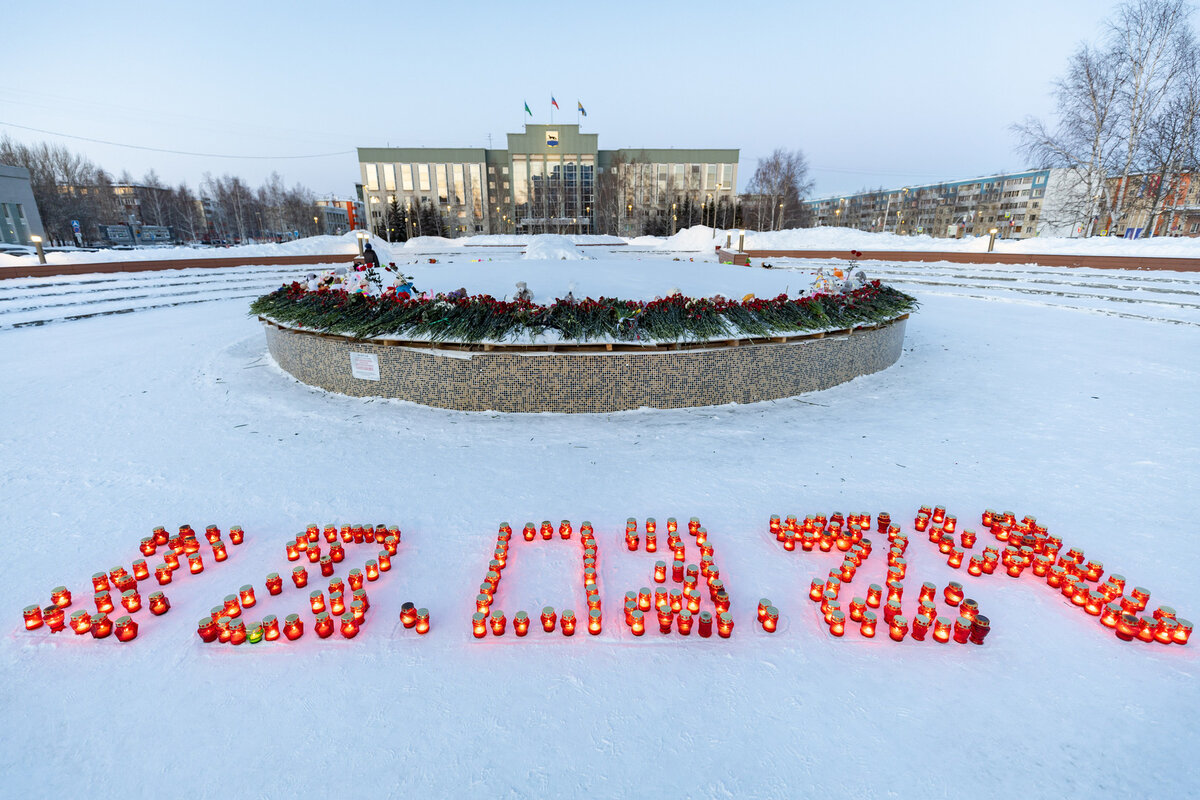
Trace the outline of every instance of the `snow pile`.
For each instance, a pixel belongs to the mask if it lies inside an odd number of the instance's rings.
[[[522,259],[527,260],[566,260],[570,261],[591,260],[591,256],[587,255],[566,236],[545,234],[534,236],[527,247]]]

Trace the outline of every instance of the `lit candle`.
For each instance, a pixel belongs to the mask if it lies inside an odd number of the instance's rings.
[[[920,641],[924,641],[926,635],[932,624],[932,620],[927,616],[923,615],[918,615],[912,622],[911,635],[914,640]]]
[[[310,593],[310,603],[311,609],[314,614],[318,614],[324,611],[326,606],[324,594],[321,590],[318,589]]]
[[[52,604],[59,608],[65,608],[70,606],[72,601],[71,592],[64,586],[58,586],[53,589],[51,593],[51,600]]]
[[[866,602],[864,598],[860,597],[854,597],[851,602],[849,609],[851,622],[862,622],[866,609]]]
[[[111,598],[111,593],[108,591],[96,592],[93,599],[98,613],[107,613],[114,610],[114,605]],[[29,608],[37,608],[35,605]],[[39,621],[40,619],[40,610],[39,612]]]
[[[76,635],[83,635],[89,633],[92,625],[92,619],[90,614],[85,610],[80,610],[73,613],[70,618],[69,625]]]
[[[673,625],[674,616],[669,605],[665,604],[658,606],[657,613],[660,626],[660,632],[665,635],[671,633]]]
[[[352,613],[346,613],[341,618],[340,631],[342,636],[347,639],[352,639],[359,633],[359,622]]]
[[[157,616],[164,614],[170,609],[170,604],[168,598],[160,591],[156,591],[149,595],[148,603],[151,613]]]
[[[45,624],[52,633],[56,633],[65,629],[67,623],[66,619],[65,612],[62,608],[56,605],[49,605],[42,609],[41,615]]]
[[[481,639],[486,637],[488,629],[487,614],[483,612],[478,611],[472,615],[472,629],[474,638]]]
[[[953,630],[953,638],[956,643],[964,644],[968,642],[973,625],[973,619],[961,616],[955,620]]]
[[[761,619],[761,623],[764,631],[768,633],[773,633],[777,630],[779,615],[778,609],[772,605],[768,605],[764,615]]]
[[[140,593],[135,589],[130,589],[122,592],[121,602],[126,611],[132,614],[141,609],[141,600]]]
[[[303,623],[298,614],[289,614],[284,621],[283,630],[284,636],[289,640],[293,641],[300,638],[303,634],[304,627]]]
[[[894,615],[889,624],[889,634],[891,639],[898,642],[903,640],[907,634],[909,628],[907,618],[902,615]]]
[[[428,633],[430,629],[430,611],[426,608],[422,607],[417,609],[416,626],[416,631],[418,635],[424,635]]]
[[[632,633],[636,636],[643,636],[645,629],[644,612],[640,609],[634,609],[629,616],[629,625]]]
[[[343,592],[337,591],[331,589],[329,593],[329,611],[331,616],[338,617],[345,613],[346,609]]]
[[[202,618],[199,622],[197,632],[200,638],[206,643],[211,643],[217,639],[219,632],[217,624],[210,616]]]
[[[202,557],[199,553],[191,553],[187,555],[188,567],[191,574],[198,574],[203,572],[204,567]]]
[[[944,591],[944,600],[948,605],[956,607],[963,601],[965,594],[962,584],[954,581],[948,583]]]
[[[978,603],[974,600],[966,597],[961,603],[959,607],[960,615],[972,620],[978,615]]]
[[[1176,626],[1173,632],[1173,642],[1176,644],[1185,645],[1188,641],[1193,628],[1193,623],[1186,619],[1178,618],[1175,620]]]
[[[248,637],[248,633],[244,621],[240,619],[235,620],[231,620],[228,625],[229,635],[229,643],[235,645],[239,645],[245,642]]]
[[[122,616],[115,622],[115,632],[117,639],[121,642],[129,642],[136,638],[138,631],[138,623],[128,616]]]
[[[292,561],[298,560],[300,556],[300,551],[295,541],[293,540],[288,540],[285,545],[287,560]]]
[[[550,606],[545,606],[542,610],[540,617],[543,627],[544,632],[551,633],[555,630],[557,618],[554,608]]]
[[[244,532],[241,526],[235,525],[230,528],[229,534],[231,543],[236,546],[242,544],[244,540]]]
[[[409,629],[414,627],[416,622],[416,608],[414,604],[410,602],[404,602],[401,607],[400,616],[400,620],[405,628]]]
[[[522,534],[524,539],[528,542],[531,542],[536,536],[536,529],[532,522],[528,522],[524,525]]]
[[[26,630],[34,630],[43,626],[42,608],[36,605],[30,605],[23,608],[23,617]],[[109,604],[111,608],[111,600]]]
[[[839,610],[832,610],[828,618],[829,630],[832,635],[836,637],[840,637],[844,635],[845,620],[845,616],[843,612]]]
[[[691,633],[694,621],[693,613],[686,609],[684,609],[675,617],[676,621],[677,629],[680,635],[688,636]]]
[[[277,640],[280,636],[279,624],[276,616],[272,615],[268,615],[262,621],[263,636],[264,640],[269,641]]]

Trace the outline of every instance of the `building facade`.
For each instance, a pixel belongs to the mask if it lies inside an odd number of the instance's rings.
[[[389,207],[405,209],[409,236],[431,233],[411,227],[423,225],[420,210],[431,207],[450,235],[489,233],[607,233],[637,236],[653,218],[660,222],[672,213],[672,207],[688,199],[697,205],[736,201],[738,149],[598,149],[598,134],[580,132],[578,124],[530,125],[522,133],[507,134],[507,149],[467,148],[358,148],[366,211],[373,230],[382,231]]]
[[[1078,204],[1076,184],[1066,169],[1040,169],[961,180],[870,191],[806,201],[813,226],[849,227],[861,230],[902,234],[923,234],[939,238],[983,235],[995,228],[999,237],[1023,239],[1038,236],[1064,236],[1081,235],[1074,210]]]
[[[0,243],[30,245],[34,236],[45,238],[43,227],[31,186],[29,171],[23,167],[9,166],[0,164]]]
[[[1127,181],[1119,177],[1107,181],[1107,193],[1111,199],[1123,195],[1127,210],[1121,221],[1116,223],[1110,216],[1097,217],[1098,231],[1137,239],[1147,236],[1200,236],[1200,176],[1192,172],[1170,173],[1165,179],[1160,173],[1130,175]]]

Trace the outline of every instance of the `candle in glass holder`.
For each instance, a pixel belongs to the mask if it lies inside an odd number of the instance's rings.
[[[228,556],[226,547],[223,541],[218,540],[218,541],[212,543],[211,548],[215,562],[222,562],[226,560]]]
[[[107,613],[114,610],[114,605],[110,593],[108,590],[95,593],[94,598],[94,602],[98,613]],[[30,608],[37,608],[36,605]]]
[[[843,636],[845,627],[845,615],[842,611],[834,609],[829,614],[827,619],[830,633],[837,638]]]
[[[490,625],[493,636],[501,636],[505,633],[507,625],[507,618],[502,610],[497,609],[492,612],[490,618]]]
[[[953,632],[953,638],[956,643],[964,644],[968,642],[973,625],[973,620],[964,616],[960,616],[954,621]]]
[[[717,621],[718,635],[722,638],[730,638],[734,627],[734,621],[732,615],[727,612],[721,612]]]
[[[370,559],[364,564],[364,569],[366,580],[372,582],[378,580],[380,574],[378,564],[374,559]]]
[[[249,636],[243,619],[229,620],[227,627],[228,631],[228,643],[235,645],[239,645],[245,642]]]
[[[426,608],[422,607],[417,609],[415,630],[418,635],[424,635],[428,633],[430,629],[430,611]]]
[[[268,615],[262,620],[261,624],[263,631],[263,638],[267,641],[273,641],[278,639],[280,635],[279,623],[276,616],[272,615]]]
[[[283,632],[285,637],[289,640],[297,640],[303,635],[304,625],[298,614],[290,614],[285,619],[283,626]]]
[[[201,554],[197,553],[191,553],[186,555],[189,571],[192,574],[198,574],[203,572],[204,566]]]
[[[1173,643],[1183,645],[1187,644],[1193,628],[1193,623],[1187,619],[1179,618],[1174,619],[1176,626],[1174,629],[1172,636]]]
[[[135,589],[130,589],[122,592],[121,603],[127,612],[131,614],[141,609],[141,597],[139,592]]]
[[[162,591],[156,591],[151,593],[148,599],[148,603],[151,613],[157,616],[164,614],[170,609],[169,600]]]
[[[129,616],[123,616],[115,621],[115,634],[119,642],[129,642],[136,638],[138,631],[138,623]]]
[[[951,606],[958,606],[963,600],[965,593],[962,584],[957,582],[951,581],[945,588],[943,593],[945,602]]]
[[[31,605],[23,608],[23,617],[26,630],[36,630],[44,625],[41,606]],[[111,608],[111,599],[108,604]]]
[[[551,633],[555,630],[557,618],[554,608],[550,606],[546,606],[542,610],[540,617],[544,632]]]
[[[897,614],[890,619],[889,626],[889,635],[892,640],[897,642],[902,641],[908,633],[909,627],[908,621],[905,616]]]
[[[488,615],[484,612],[476,612],[472,617],[472,629],[474,638],[481,639],[486,637],[488,629]]]
[[[981,645],[984,643],[984,639],[990,631],[990,620],[985,616],[981,615],[977,615],[972,622],[970,637],[971,644]]]
[[[561,631],[564,636],[571,636],[575,633],[576,625],[576,618],[573,610],[567,609],[561,613],[559,622]]]
[[[347,639],[351,639],[358,635],[360,628],[360,623],[352,613],[346,613],[340,619],[340,631],[342,636]]]
[[[300,557],[300,549],[294,540],[288,540],[285,544],[285,548],[287,560],[292,561],[297,561]]]
[[[685,636],[690,635],[693,627],[694,621],[693,613],[685,609],[675,616],[678,633]]]
[[[635,609],[630,613],[629,623],[631,631],[635,636],[642,636],[645,631],[645,627],[644,612],[640,609]]]
[[[83,635],[89,633],[92,625],[92,616],[85,610],[78,610],[72,614],[68,624],[72,631],[77,635]]]
[[[326,605],[324,593],[319,589],[310,593],[310,603],[311,609],[314,614],[318,614],[325,611]]]
[[[712,636],[713,620],[712,612],[704,611],[699,614],[697,626],[699,635],[703,638],[708,638]]]
[[[877,624],[877,616],[874,611],[867,610],[863,612],[860,622],[860,634],[865,638],[872,638],[875,636]]]
[[[928,616],[922,615],[918,615],[912,622],[911,631],[911,635],[914,640],[920,641],[924,641],[926,635],[933,622]]]
[[[665,635],[671,633],[674,620],[674,616],[668,604],[658,605],[657,614],[660,626],[660,632]]]
[[[209,616],[201,619],[198,624],[197,632],[200,638],[206,643],[210,643],[214,641],[218,638],[219,630],[216,622]]]
[[[270,573],[266,578],[265,584],[269,594],[273,596],[282,593],[282,580],[278,573]]]
[[[292,573],[292,579],[296,588],[303,588],[307,585],[308,579],[307,571],[303,566],[295,567]]]

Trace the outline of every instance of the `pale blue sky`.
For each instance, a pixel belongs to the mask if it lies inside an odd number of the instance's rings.
[[[273,170],[322,194],[350,195],[358,172],[355,155],[285,160],[206,158],[147,152],[54,137],[10,127],[6,123],[149,147],[216,154],[297,155],[350,151],[359,146],[489,146],[504,147],[504,133],[520,129],[527,100],[537,122],[548,122],[551,91],[563,108],[554,121],[574,123],[577,100],[589,111],[583,129],[600,134],[600,147],[740,147],[742,189],[760,157],[777,147],[802,148],[812,166],[818,195],[984,174],[1026,166],[1008,126],[1028,115],[1050,115],[1050,88],[1078,41],[1098,38],[1102,21],[1116,4],[1107,0],[965,0],[723,3],[643,2],[505,4],[492,2],[228,2],[139,4],[45,3],[19,0],[0,13],[4,42],[0,83],[0,131],[23,141],[60,140],[116,174],[126,168],[137,178],[153,166],[166,181],[198,184],[203,172],[240,174],[256,185]]]

